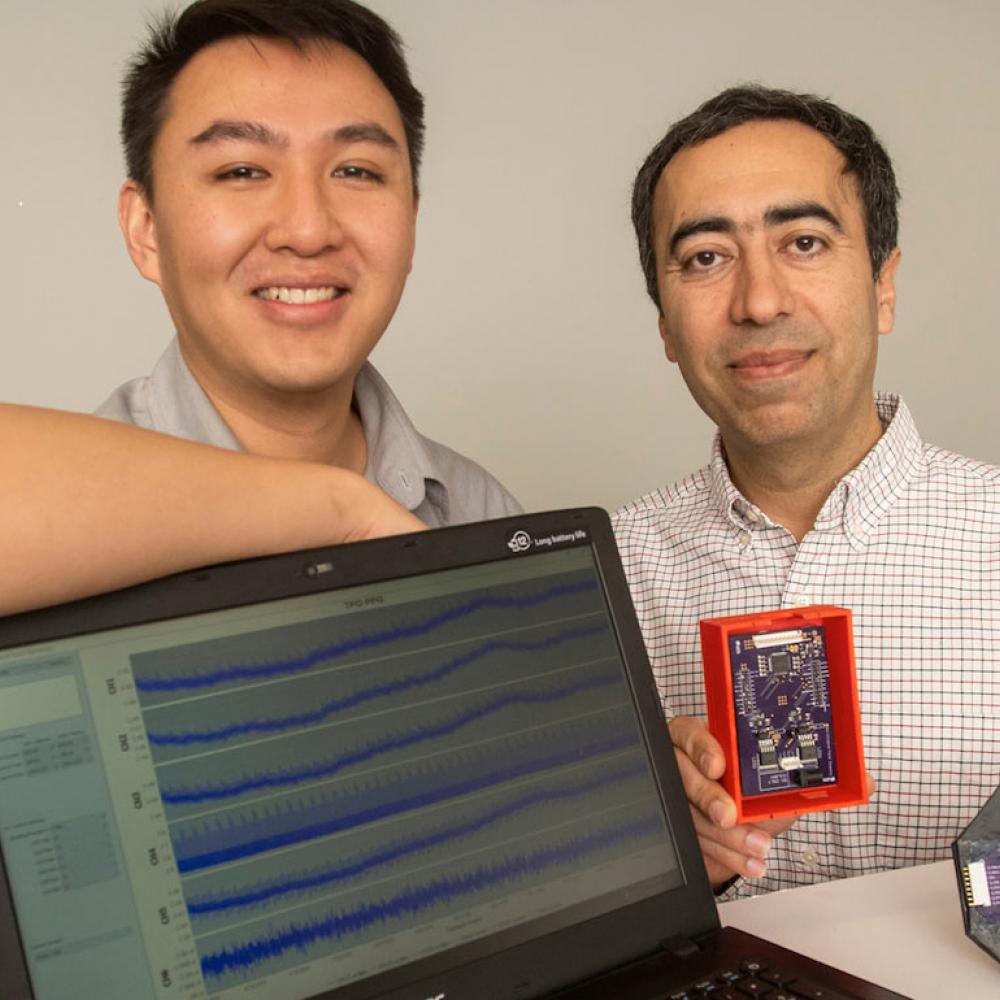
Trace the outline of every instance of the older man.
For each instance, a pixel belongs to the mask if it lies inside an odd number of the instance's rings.
[[[615,516],[618,539],[665,706],[705,859],[714,884],[742,894],[940,859],[1000,778],[1000,471],[924,444],[902,399],[873,391],[878,341],[894,324],[898,193],[890,160],[868,125],[825,100],[761,87],[727,89],[673,126],[649,155],[634,184],[633,215],[649,292],[659,311],[659,335],[696,401],[718,427],[711,462],[689,478],[628,504]],[[866,759],[879,791],[864,808],[812,814],[789,824],[736,825],[734,804],[718,782],[726,762],[701,720],[705,709],[697,625],[700,618],[818,603],[853,608]]]
[[[133,62],[125,82],[122,127],[128,172],[119,200],[119,218],[130,255],[142,275],[160,286],[178,334],[152,373],[118,388],[99,414],[204,443],[269,456],[327,463],[363,474],[430,526],[514,514],[521,509],[504,488],[478,465],[418,433],[388,386],[367,359],[393,317],[410,270],[414,248],[419,166],[423,137],[423,100],[411,81],[397,36],[379,16],[349,0],[198,0],[178,15],[165,17]]]

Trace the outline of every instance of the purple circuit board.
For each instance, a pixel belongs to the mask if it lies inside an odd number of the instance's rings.
[[[730,635],[730,653],[742,795],[751,796],[831,784],[837,781],[829,690],[829,670],[823,626],[807,626],[803,628]]]

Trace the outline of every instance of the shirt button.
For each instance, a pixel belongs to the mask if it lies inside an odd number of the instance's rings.
[[[801,859],[803,864],[808,867],[816,867],[820,861],[820,854],[814,849],[810,848],[801,853]]]
[[[740,534],[740,543],[742,547],[747,547],[750,545],[752,538],[752,534],[748,531],[742,531]]]

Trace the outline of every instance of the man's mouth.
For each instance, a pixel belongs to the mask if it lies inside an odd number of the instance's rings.
[[[298,305],[306,305],[330,301],[346,293],[346,289],[330,286],[308,288],[288,286],[269,286],[254,290],[253,296],[266,300]]]
[[[743,356],[728,365],[740,376],[753,380],[780,377],[797,371],[813,354],[813,350],[775,350],[752,352]]]
[[[780,365],[790,362],[803,360],[812,352],[807,350],[778,350],[776,351],[761,351],[747,354],[730,365],[735,368],[760,368]]]

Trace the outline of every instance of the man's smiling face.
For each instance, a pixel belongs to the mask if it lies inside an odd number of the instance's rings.
[[[831,143],[813,129],[791,121],[753,121],[678,152],[668,164],[657,185],[654,202],[654,233],[661,314],[660,328],[668,359],[677,363],[696,401],[720,428],[727,444],[752,450],[784,443],[820,447],[833,429],[845,433],[870,421],[878,335],[893,329],[895,251],[876,282],[872,274],[862,205],[852,177],[843,173],[844,159]]]
[[[392,97],[365,61],[344,46],[316,43],[299,50],[285,42],[239,37],[213,44],[196,54],[177,77],[169,93],[164,122],[153,147],[153,200],[129,181],[122,190],[120,217],[131,255],[143,275],[161,286],[189,366],[206,390],[239,408],[335,390],[343,396],[395,311],[411,266],[415,232],[416,204],[403,124]]]

